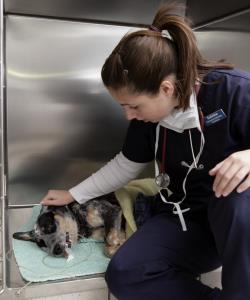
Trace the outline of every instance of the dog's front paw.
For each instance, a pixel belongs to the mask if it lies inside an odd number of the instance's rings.
[[[115,254],[118,249],[119,249],[120,245],[115,246],[111,246],[106,244],[104,247],[104,255],[110,258]]]
[[[121,231],[119,231],[116,229],[111,229],[106,238],[106,240],[107,244],[111,246],[115,246],[122,245],[125,241],[125,232]]]
[[[109,257],[112,257],[114,254],[125,241],[126,240],[124,231],[119,231],[115,229],[111,229],[106,238],[106,244],[104,250],[104,254]]]

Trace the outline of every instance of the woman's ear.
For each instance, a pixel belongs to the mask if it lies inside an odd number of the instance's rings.
[[[160,87],[160,91],[164,93],[168,98],[172,98],[174,94],[174,82],[173,84],[172,80],[171,80],[166,79],[162,81]]]

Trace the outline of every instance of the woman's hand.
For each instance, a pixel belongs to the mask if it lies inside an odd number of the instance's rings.
[[[225,196],[229,195],[237,186],[237,192],[240,193],[244,191],[250,187],[250,150],[243,150],[245,151],[240,151],[232,154],[209,171],[209,175],[216,177],[213,184],[213,189],[215,193],[216,197]]]
[[[49,205],[56,206],[61,206],[66,205],[74,201],[74,200],[70,193],[66,190],[49,190],[46,196],[42,199],[41,203],[42,205],[51,206]]]

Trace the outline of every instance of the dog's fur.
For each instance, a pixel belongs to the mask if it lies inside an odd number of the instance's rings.
[[[67,249],[73,244],[77,242],[82,237],[91,237],[97,239],[103,239],[105,243],[104,253],[109,257],[111,257],[125,240],[125,233],[122,227],[122,212],[120,207],[114,196],[101,197],[97,199],[90,200],[83,204],[81,204],[74,202],[66,206],[43,206],[32,231],[24,232],[17,232],[13,234],[13,238],[17,239],[35,242],[38,246],[52,256],[62,256],[67,257],[68,253]]]

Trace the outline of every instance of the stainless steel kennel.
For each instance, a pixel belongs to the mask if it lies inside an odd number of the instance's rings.
[[[120,149],[127,125],[120,108],[110,97],[101,82],[100,69],[105,59],[121,37],[129,30],[149,25],[156,9],[162,1],[158,0],[117,1],[43,0],[1,0],[0,16],[1,36],[0,44],[1,84],[1,232],[1,263],[2,275],[0,299],[27,299],[87,291],[93,293],[93,298],[98,290],[101,299],[108,299],[109,295],[104,282],[102,274],[66,281],[60,281],[43,284],[32,284],[21,290],[25,283],[20,276],[11,252],[11,235],[28,217],[33,205],[37,204],[49,188],[66,189],[84,179],[111,158]],[[193,17],[198,42],[202,52],[210,58],[225,58],[241,68],[250,71],[250,9],[248,0],[222,2],[190,0],[181,2],[189,6],[187,14]]]

